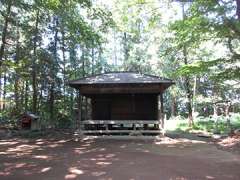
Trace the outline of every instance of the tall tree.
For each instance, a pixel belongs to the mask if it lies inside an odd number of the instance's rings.
[[[7,1],[7,5],[6,14],[4,16],[4,24],[3,28],[1,41],[0,54],[0,69],[2,66],[2,61],[4,56],[4,52],[6,44],[6,40],[7,36],[8,27],[10,19],[11,11],[12,4],[12,0],[8,0],[10,1]]]
[[[192,101],[193,95],[190,82],[190,78],[187,76],[184,77],[185,81],[184,79],[185,83],[184,81],[186,91],[187,101],[188,118],[188,123],[189,127],[193,127],[192,126],[194,122],[193,121],[193,114]],[[187,51],[187,44],[183,44],[183,51],[184,65],[188,65],[189,63]],[[184,21],[186,17],[185,12],[184,5],[185,7],[184,1],[182,4],[182,11],[183,21]]]
[[[36,70],[37,71],[36,67],[37,55],[37,44],[39,33],[38,35],[39,31],[39,15],[40,12],[37,8],[35,15],[36,20],[35,21],[34,35],[33,42],[33,50],[32,67],[32,83],[33,95],[32,110],[35,114],[37,111],[37,74]]]
[[[12,0],[9,0],[6,5],[7,6],[5,14],[3,12],[4,17],[4,21],[3,30],[1,34],[1,38],[0,55],[0,111],[2,107],[2,103],[5,105],[4,98],[3,99],[3,103],[2,101],[1,103],[2,99],[2,95],[4,96],[5,93],[3,92],[4,90],[4,84],[2,85],[2,70],[4,69],[2,69],[4,53],[6,44],[7,34],[10,18],[11,14]],[[5,76],[4,74],[4,81],[5,83]],[[3,88],[1,87],[3,86]]]

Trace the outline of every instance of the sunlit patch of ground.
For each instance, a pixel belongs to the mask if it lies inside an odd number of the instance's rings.
[[[157,144],[169,144],[167,145],[172,144],[181,144],[185,143],[183,144],[189,143],[193,143],[197,144],[206,143],[206,141],[200,140],[196,140],[184,138],[175,138],[177,139],[166,137],[162,137],[160,140],[155,142]]]
[[[220,139],[217,143],[217,144],[219,148],[233,152],[237,154],[240,154],[240,136],[239,136],[235,135],[237,136],[227,137],[223,139]]]
[[[240,144],[240,136],[235,136],[231,137],[228,137],[224,139],[222,139],[221,142],[220,140],[218,144],[226,147],[232,147],[236,145]]]
[[[87,139],[76,142],[69,139],[49,139],[43,138],[28,140],[30,139],[9,139],[1,140],[0,153],[0,180],[14,180],[14,179],[35,180],[49,179],[54,180],[66,179],[75,180],[79,179],[88,180],[111,180],[119,179],[144,180],[148,179],[155,180],[163,179],[170,180],[208,179],[225,180],[240,180],[240,157],[239,155],[217,149],[212,143],[192,138],[175,138],[163,137],[155,141],[145,140],[113,140]]]

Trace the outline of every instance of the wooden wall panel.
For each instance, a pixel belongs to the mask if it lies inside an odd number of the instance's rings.
[[[157,95],[155,94],[116,94],[114,95],[97,95],[92,97],[92,107],[93,119],[100,120],[105,120],[109,119],[116,120],[156,120],[157,118]]]

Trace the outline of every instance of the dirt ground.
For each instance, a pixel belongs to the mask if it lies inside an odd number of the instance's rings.
[[[32,139],[13,138],[9,139],[4,139],[0,140],[0,179],[3,180],[44,180],[78,179],[85,180],[161,180],[198,180],[202,179],[231,180],[240,180],[240,155],[219,149],[210,142],[180,138],[176,139],[164,138],[160,141],[140,140],[111,140],[93,139],[83,140],[76,142],[71,139],[60,139],[52,138]]]
[[[215,141],[215,145],[216,144],[218,148],[232,152],[240,155],[240,135],[233,135],[235,136],[228,137]]]

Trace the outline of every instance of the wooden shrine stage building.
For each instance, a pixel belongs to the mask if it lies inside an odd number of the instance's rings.
[[[69,85],[79,91],[78,104],[78,114],[76,120],[76,128],[86,135],[154,135],[159,134],[164,126],[163,115],[163,92],[174,83],[172,80],[156,76],[137,73],[135,72],[112,72],[108,73],[102,74],[87,77],[76,80],[70,81]]]

